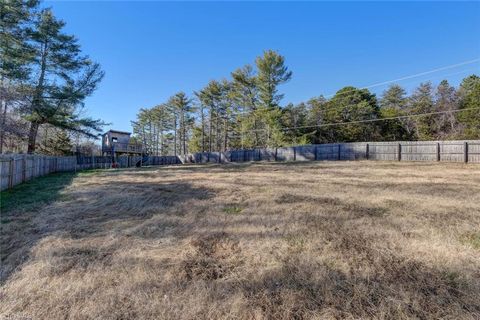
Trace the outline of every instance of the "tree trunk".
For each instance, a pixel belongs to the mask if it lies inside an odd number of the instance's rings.
[[[37,85],[35,89],[35,94],[32,101],[31,106],[31,113],[36,113],[37,109],[39,109],[41,102],[44,89],[44,85],[46,69],[47,67],[46,63],[47,55],[47,43],[43,43],[42,52],[41,65],[39,79]],[[30,127],[28,139],[28,146],[27,153],[31,154],[35,152],[36,145],[36,138],[39,126],[39,122],[33,120]]]
[[[177,124],[176,115],[174,118],[174,154],[176,157],[177,153]]]
[[[203,106],[201,109],[201,114],[202,130],[202,152],[205,152],[205,128],[204,117]]]
[[[220,123],[219,116],[217,113],[216,122],[216,151],[220,151],[221,145],[221,143],[220,138],[221,140],[220,133]]]
[[[224,121],[224,150],[222,151],[226,152],[227,151],[228,141],[228,133],[227,122],[227,118],[225,118]]]
[[[28,154],[31,154],[35,152],[36,144],[36,139],[39,126],[39,123],[35,122],[31,122],[28,138]]]
[[[212,152],[212,119],[213,121],[212,116],[212,108],[210,108],[210,113],[209,118],[210,116],[209,123],[209,152]]]
[[[182,138],[183,154],[185,157],[186,153],[186,131],[185,118],[185,114],[183,110],[182,111],[181,117],[182,125]]]

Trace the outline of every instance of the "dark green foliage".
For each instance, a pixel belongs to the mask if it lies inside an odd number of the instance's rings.
[[[282,109],[282,115],[281,122],[282,128],[291,128],[284,130],[284,137],[287,144],[294,145],[307,144],[309,140],[308,136],[311,128],[306,127],[310,109],[308,107],[305,103],[300,103],[299,105],[295,105],[291,104]]]
[[[46,136],[44,140],[39,145],[41,153],[46,155],[63,156],[68,156],[73,154],[73,145],[69,135],[66,131],[53,128],[50,132],[45,132]]]
[[[76,38],[64,32],[65,23],[55,17],[50,9],[39,9],[39,1],[33,0],[8,0],[0,2],[0,98],[2,113],[0,136],[0,153],[4,144],[3,140],[6,124],[7,108],[12,108],[26,120],[30,123],[28,135],[28,153],[34,153],[37,146],[37,137],[40,126],[48,125],[68,131],[75,132],[91,137],[96,137],[105,123],[101,121],[82,116],[83,103],[86,97],[92,94],[96,89],[104,74],[99,65],[83,54]]]
[[[461,84],[459,90],[459,103],[460,109],[466,109],[458,114],[458,120],[463,131],[463,138],[470,139],[479,139],[480,135],[480,77],[473,75],[464,79]]]
[[[43,124],[49,124],[62,129],[79,132],[88,136],[94,137],[104,124],[102,121],[81,117],[78,111],[82,107],[83,100],[94,91],[104,74],[99,65],[81,54],[81,50],[77,40],[74,36],[63,33],[65,23],[55,18],[49,9],[44,9],[39,13],[34,25],[30,41],[33,54],[32,68],[33,72],[30,78],[31,93],[29,99],[31,103],[24,108],[25,118],[31,122],[29,134],[28,152],[32,154],[35,150],[38,127]]]
[[[380,117],[386,119],[399,117],[408,115],[408,101],[405,90],[398,85],[392,85],[384,92],[379,102],[380,110]],[[414,137],[414,127],[411,119],[407,118],[397,119],[385,120],[380,123],[381,132],[382,136],[382,140],[391,141],[412,140]]]
[[[409,110],[412,114],[419,114],[430,113],[434,112],[433,90],[430,82],[422,83],[414,92],[411,96],[409,100],[410,107]],[[416,137],[420,140],[430,140],[434,139],[434,123],[435,115],[426,115],[428,116],[415,117],[413,120],[415,131]]]
[[[327,101],[322,98],[318,100],[310,100],[312,115],[310,121],[315,126],[311,129],[314,133],[312,142],[317,143],[323,143],[345,141],[368,141],[377,140],[380,136],[380,129],[378,123],[374,122],[363,123],[358,121],[373,120],[378,119],[380,115],[379,109],[375,95],[371,94],[368,90],[351,87],[345,87],[337,92],[333,98]]]

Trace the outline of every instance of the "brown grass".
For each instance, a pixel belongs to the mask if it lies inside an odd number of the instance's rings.
[[[9,221],[2,226],[2,279],[0,317],[30,317],[36,319],[334,319],[407,319],[480,319],[480,165],[377,162],[318,162],[289,164],[271,163],[166,167],[137,170],[104,171],[94,175],[77,177],[63,192],[59,200],[32,212],[20,211],[9,214]]]

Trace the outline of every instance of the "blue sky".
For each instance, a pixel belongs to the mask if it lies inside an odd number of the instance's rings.
[[[322,94],[327,96],[347,85],[362,87],[480,58],[480,2],[260,2],[91,2],[53,1],[44,4],[52,7],[57,16],[67,22],[66,31],[78,37],[84,51],[101,64],[107,75],[98,90],[87,101],[88,114],[112,123],[111,127],[120,130],[131,130],[130,122],[141,107],[150,107],[163,102],[176,92],[183,91],[189,94],[207,84],[209,80],[229,77],[231,71],[255,60],[265,49],[275,49],[286,57],[286,63],[293,72],[293,79],[279,89],[285,94],[284,103],[297,103]],[[466,75],[480,72],[480,61],[397,82],[410,90],[421,81],[431,80],[435,83],[445,78],[455,85]],[[376,86],[370,90],[380,94],[387,86]]]

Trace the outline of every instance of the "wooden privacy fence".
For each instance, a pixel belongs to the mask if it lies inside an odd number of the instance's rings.
[[[464,140],[460,141],[366,142],[307,145],[287,147],[239,150],[234,150],[223,152],[207,152],[190,154],[183,156],[121,156],[116,158],[116,162],[119,167],[134,167],[138,163],[142,165],[167,165],[187,163],[217,163],[263,161],[315,161],[328,160],[332,161],[343,160],[383,160],[406,161],[432,161],[480,163],[480,140]],[[5,190],[33,178],[56,172],[112,167],[112,157],[94,156],[51,157],[38,155],[0,155],[0,190]]]
[[[480,163],[480,140],[463,140],[461,141],[417,141],[383,142],[363,142],[307,145],[287,147],[241,150],[235,150],[223,152],[207,152],[191,154],[184,156],[180,156],[182,163],[216,163],[262,161],[312,161],[329,160],[333,161],[340,160],[385,160],[408,161],[431,161]]]
[[[51,173],[73,171],[88,169],[106,169],[112,167],[112,158],[103,156],[82,156],[54,157],[38,155],[25,155],[15,154],[13,155],[0,155],[0,191],[4,190],[37,177],[46,175]],[[134,167],[140,161],[142,165],[160,165],[177,164],[181,163],[180,159],[175,156],[150,156],[146,157],[136,156],[121,156],[116,159],[118,167]]]

